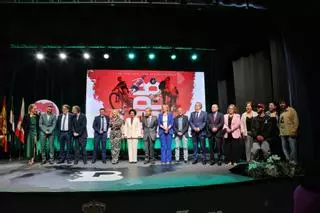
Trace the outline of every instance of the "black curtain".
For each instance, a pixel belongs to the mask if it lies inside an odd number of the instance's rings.
[[[266,103],[272,99],[272,83],[270,62],[268,54],[265,52],[258,52],[245,57],[242,57],[232,62],[233,68],[235,90],[236,102],[240,112],[244,111],[246,101],[261,102]]]

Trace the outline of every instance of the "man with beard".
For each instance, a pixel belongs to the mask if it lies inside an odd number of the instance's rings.
[[[252,122],[252,134],[253,138],[252,155],[252,159],[250,160],[255,160],[258,156],[259,151],[261,150],[263,155],[263,158],[266,159],[270,154],[270,145],[269,143],[270,139],[270,135],[272,126],[270,121],[270,117],[265,114],[265,108],[264,104],[258,104],[257,106],[257,110],[258,116],[255,117]]]

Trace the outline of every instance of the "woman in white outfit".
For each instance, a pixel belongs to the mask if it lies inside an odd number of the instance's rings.
[[[258,115],[257,112],[253,111],[253,109],[252,102],[247,102],[246,105],[246,112],[243,113],[241,117],[241,132],[245,142],[245,147],[246,159],[248,163],[251,159],[251,150],[253,142],[253,139],[251,133],[251,126],[253,118],[257,116]]]
[[[128,145],[129,163],[137,163],[137,147],[139,139],[140,138],[142,137],[142,128],[140,120],[138,117],[136,117],[137,112],[133,109],[132,108],[129,112],[129,117],[126,119],[124,127],[124,136],[127,140]]]

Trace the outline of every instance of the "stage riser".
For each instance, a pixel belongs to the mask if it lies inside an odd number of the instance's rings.
[[[106,213],[133,212],[145,213],[156,212],[167,213],[188,210],[191,212],[201,213],[216,212],[219,210],[224,213],[246,212],[247,213],[292,213],[293,199],[292,201],[293,192],[298,183],[287,180],[276,180],[274,181],[263,181],[247,183],[223,185],[219,186],[199,188],[171,189],[156,191],[117,192],[91,192],[49,193],[1,193],[2,208],[3,212],[10,212],[55,213],[59,212],[76,213],[82,212],[82,205],[94,200],[106,204]]]

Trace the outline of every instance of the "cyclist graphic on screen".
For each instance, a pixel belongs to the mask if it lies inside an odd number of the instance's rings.
[[[176,105],[177,100],[179,93],[178,88],[172,84],[170,77],[169,76],[164,79],[164,80],[160,82],[159,87],[162,96],[163,104],[168,104],[170,109],[173,111]],[[168,99],[169,97],[169,101]]]
[[[139,78],[132,80],[133,83],[131,87],[131,92],[133,93],[139,90],[139,88],[143,86],[145,84],[145,80],[146,76],[144,75]]]
[[[129,96],[129,90],[126,83],[122,78],[123,77],[119,76],[117,78],[118,82],[117,84],[112,91],[112,92],[109,96],[109,100],[110,104],[113,109],[122,109],[127,107],[130,108],[132,107],[133,99],[133,98]]]

